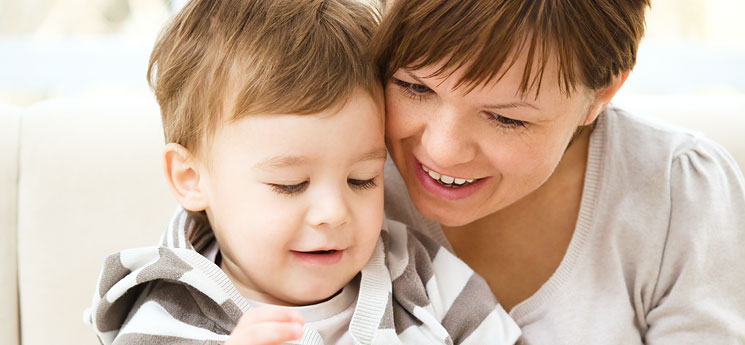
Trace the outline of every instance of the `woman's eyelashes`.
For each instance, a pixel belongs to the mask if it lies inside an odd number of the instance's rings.
[[[305,191],[308,187],[310,183],[309,181],[305,181],[300,183],[292,185],[276,184],[268,184],[272,189],[275,193],[286,195],[294,195],[299,194]],[[378,186],[377,185],[374,178],[365,180],[355,179],[347,179],[347,182],[350,188],[357,190],[363,190],[372,189]]]
[[[415,100],[420,101],[427,95],[433,91],[426,86],[421,84],[406,82],[401,80],[393,77],[392,82],[396,85],[401,88],[404,94]]]
[[[428,87],[422,84],[408,82],[392,77],[392,82],[396,85],[401,88],[405,95],[417,101],[422,101],[425,97],[434,92]],[[503,129],[518,129],[527,127],[527,122],[510,118],[497,114],[489,112],[486,112],[489,120],[496,126]]]
[[[525,128],[527,124],[525,121],[517,120],[493,113],[488,113],[488,119],[496,125],[502,128],[508,129],[512,129]]]

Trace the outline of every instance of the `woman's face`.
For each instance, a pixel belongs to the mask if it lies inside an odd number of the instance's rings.
[[[478,86],[469,93],[467,85],[455,88],[462,72],[458,70],[446,77],[429,77],[438,69],[435,65],[416,70],[400,68],[386,84],[386,129],[388,149],[404,180],[412,200],[418,210],[425,216],[447,226],[465,225],[502,209],[537,189],[553,174],[578,126],[591,122],[604,105],[606,97],[596,97],[600,91],[591,92],[581,86],[568,96],[560,91],[557,70],[551,63],[547,64],[539,96],[532,89],[522,98],[518,92],[526,59],[522,55],[500,81]]]

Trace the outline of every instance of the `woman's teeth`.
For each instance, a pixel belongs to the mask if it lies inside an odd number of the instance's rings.
[[[468,179],[456,178],[441,174],[430,169],[423,165],[421,165],[423,170],[433,179],[445,186],[450,187],[459,187],[473,183],[476,179]]]

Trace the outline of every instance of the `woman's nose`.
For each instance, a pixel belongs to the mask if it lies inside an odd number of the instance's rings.
[[[443,110],[428,120],[425,125],[421,139],[421,143],[429,159],[439,167],[449,167],[454,166],[472,161],[476,155],[477,149],[475,144],[470,137],[474,134],[469,132],[464,119],[460,119],[454,111]]]

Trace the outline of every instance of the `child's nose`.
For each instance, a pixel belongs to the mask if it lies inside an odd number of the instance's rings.
[[[350,221],[350,215],[349,208],[346,201],[341,193],[320,193],[313,201],[307,216],[309,224],[315,228],[329,228],[334,229],[346,224]]]

